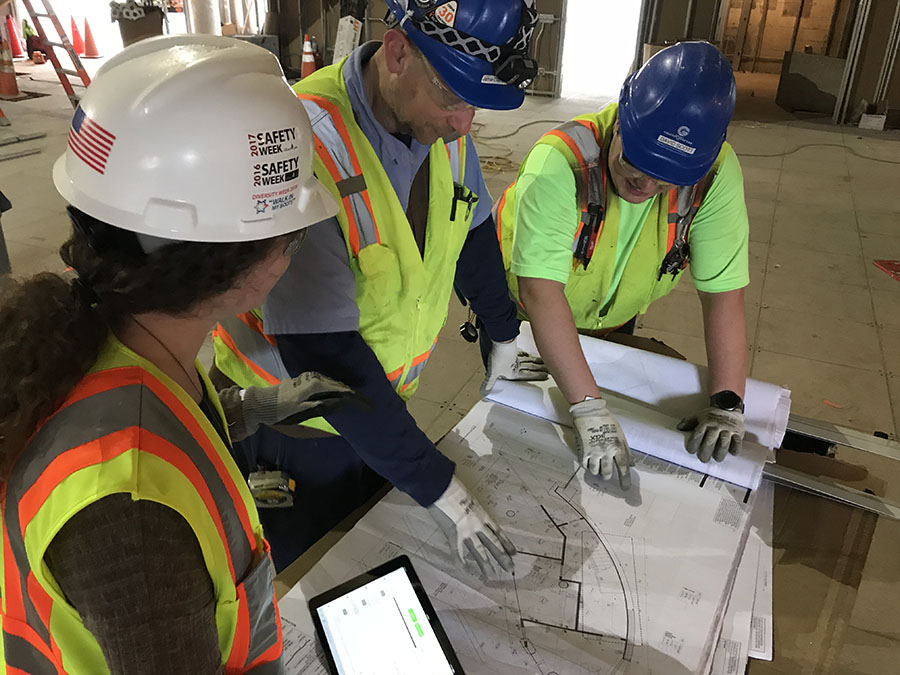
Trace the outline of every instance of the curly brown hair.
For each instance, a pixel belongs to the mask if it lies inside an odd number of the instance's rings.
[[[278,238],[236,243],[178,242],[144,255],[133,234],[100,223],[69,207],[76,228],[60,250],[60,256],[78,275],[72,280],[47,272],[22,281],[9,280],[0,291],[0,381],[4,386],[0,387],[0,479],[42,420],[52,413],[93,364],[110,333],[122,327],[131,315],[154,311],[175,315],[183,314],[231,288],[251,268],[270,254]],[[98,245],[98,241],[76,225],[80,218],[105,228],[117,245]]]

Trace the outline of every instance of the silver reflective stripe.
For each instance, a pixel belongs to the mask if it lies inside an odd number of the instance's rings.
[[[461,163],[461,155],[458,141],[455,141],[446,145],[449,153],[449,157],[452,177],[455,182],[461,185],[464,184],[464,164]]]
[[[249,326],[236,316],[231,316],[220,320],[221,326],[231,337],[235,345],[241,352],[248,359],[274,377],[282,381],[292,378],[284,365],[277,347],[272,345],[259,331]]]
[[[346,190],[350,185],[354,191],[349,191],[346,195],[341,191],[342,196],[349,199],[353,217],[356,223],[361,249],[378,242],[377,229],[373,217],[361,193],[367,187],[362,175],[355,172],[351,156],[351,149],[347,147],[336,126],[329,112],[314,102],[306,99],[300,99],[312,122],[314,134],[327,150],[338,170],[340,181],[334,181],[344,185]],[[363,178],[362,182],[356,182],[356,178]],[[348,184],[343,181],[354,181]]]
[[[586,202],[590,204],[596,204],[603,208],[605,201],[605,195],[602,188],[602,147],[597,141],[592,131],[586,126],[578,122],[570,121],[557,128],[561,132],[566,134],[574,141],[582,156],[584,165],[588,172],[589,181],[588,185],[583,185],[583,176],[580,171],[575,172],[576,184],[578,188],[578,196],[579,206]],[[586,188],[588,195],[583,195]]]
[[[240,577],[251,565],[252,552],[234,504],[226,487],[205,451],[169,408],[148,388],[139,384],[130,384],[103,391],[71,404],[52,417],[39,431],[15,465],[8,484],[4,521],[15,563],[18,567],[26,621],[49,645],[49,634],[28,595],[26,581],[30,567],[26,553],[19,515],[19,503],[26,492],[57,457],[68,450],[132,427],[138,427],[162,438],[183,452],[198,470],[209,489],[222,522],[236,576]]]
[[[699,184],[688,186],[681,186],[677,187],[677,212],[668,214],[667,222],[671,224],[680,223],[679,230],[689,227],[699,208],[693,205],[697,190],[700,189]],[[668,206],[668,199],[666,203]]]
[[[421,375],[429,359],[427,358],[415,366],[410,367],[407,373],[405,380],[405,385],[408,385]]]
[[[419,363],[410,367],[404,380],[405,385],[409,384],[419,377],[424,370],[436,344],[433,344],[426,357]]]
[[[273,571],[272,564],[268,556],[260,560],[256,567],[242,583],[245,589],[247,598],[250,634],[248,653],[245,665],[249,665],[267,650],[277,643],[278,639],[277,615],[274,604]]]
[[[26,640],[4,631],[3,635],[5,660],[6,666],[18,669],[30,675],[56,675],[60,672],[45,656]]]

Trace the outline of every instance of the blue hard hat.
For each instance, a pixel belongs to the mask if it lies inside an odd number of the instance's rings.
[[[412,41],[454,93],[467,103],[476,107],[501,110],[518,108],[524,101],[523,86],[536,75],[537,65],[527,54],[537,17],[533,0],[385,0],[389,10],[389,27],[400,25]]]
[[[627,78],[620,92],[618,114],[623,151],[629,163],[653,178],[677,185],[691,185],[699,182],[712,166],[721,148],[735,106],[736,88],[730,63],[718,49],[706,41],[680,42],[658,52],[639,70]]]

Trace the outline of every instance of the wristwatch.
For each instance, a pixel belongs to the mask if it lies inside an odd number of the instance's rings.
[[[724,390],[713,394],[710,398],[710,405],[717,408],[728,411],[736,411],[744,412],[744,403],[741,397],[733,391],[729,390]]]

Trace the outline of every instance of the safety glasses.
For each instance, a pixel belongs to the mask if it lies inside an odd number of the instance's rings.
[[[302,246],[308,234],[308,228],[304,228],[295,232],[285,247],[284,251],[284,255],[290,257],[298,253]]]
[[[620,172],[628,179],[633,181],[646,180],[650,181],[657,190],[664,191],[674,189],[676,185],[656,179],[644,173],[630,163],[625,155],[620,133],[619,134],[619,145],[620,149],[615,161]]]
[[[476,109],[473,105],[467,103],[458,97],[441,79],[437,73],[421,52],[416,52],[416,56],[421,63],[431,84],[429,96],[436,105],[447,112],[455,112]]]

